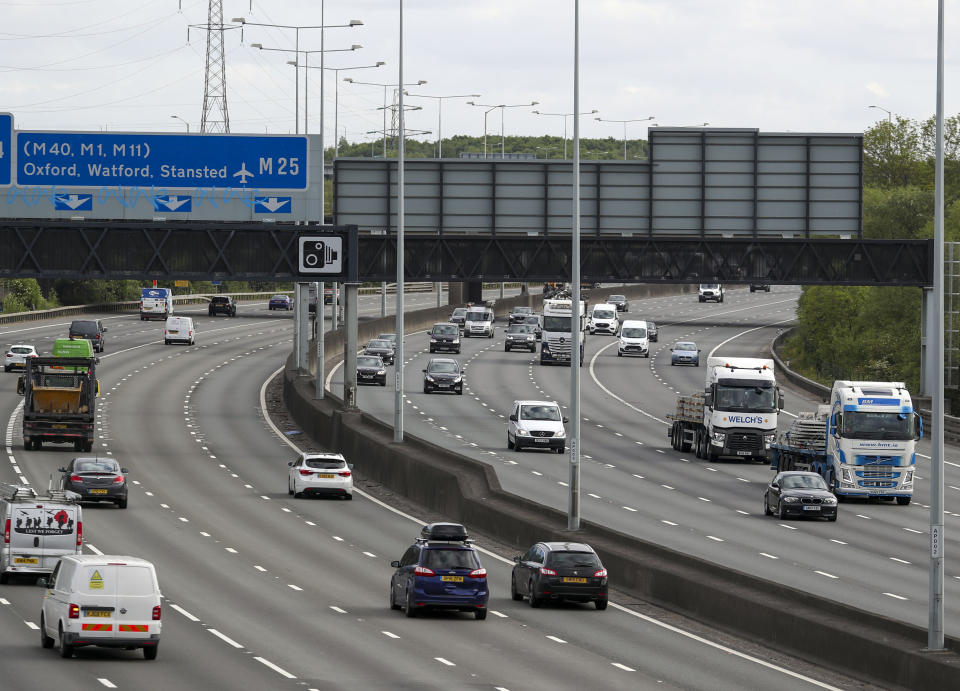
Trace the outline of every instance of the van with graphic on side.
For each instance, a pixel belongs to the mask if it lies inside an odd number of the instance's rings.
[[[39,495],[35,489],[21,485],[0,484],[0,526],[3,530],[3,537],[0,546],[0,583],[5,584],[13,577],[20,575],[36,577],[51,573],[60,556],[80,553],[83,541],[82,524],[82,510],[75,493],[51,490],[47,496]]]
[[[173,294],[170,288],[142,288],[139,306],[140,320],[161,319],[165,319],[174,313],[174,308]]]

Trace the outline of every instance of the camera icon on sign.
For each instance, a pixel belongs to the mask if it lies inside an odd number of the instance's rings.
[[[324,274],[333,275],[340,274],[343,269],[343,238],[332,235],[316,236],[302,236],[299,240],[299,270],[301,274]]]
[[[313,241],[305,244],[303,260],[305,265],[312,268],[318,268],[336,262],[338,258],[338,252],[329,246],[323,241]]]

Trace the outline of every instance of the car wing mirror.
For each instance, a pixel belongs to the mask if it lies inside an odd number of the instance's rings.
[[[519,420],[515,414],[512,414],[509,416],[509,420],[515,422]]]
[[[771,483],[770,487],[774,489],[779,489],[779,484],[775,481]]]
[[[64,473],[68,472],[65,467],[60,467],[59,469],[58,467],[58,472]]]
[[[102,333],[103,331],[104,333],[108,331],[108,327],[103,327],[102,329]]]
[[[394,560],[389,564],[394,568],[399,568],[400,566],[400,561],[398,560]]]
[[[36,580],[36,585],[45,588],[49,587],[48,586],[48,579],[45,577],[41,577]]]
[[[122,474],[128,474],[129,472],[129,470],[127,468],[123,467],[122,466],[120,470]]]
[[[569,418],[565,416],[563,417],[562,418],[562,422],[566,424],[567,423],[569,423]]]
[[[514,555],[513,561],[516,563],[520,563],[522,560],[522,555],[516,555],[515,557]]]
[[[914,413],[916,423],[915,428],[915,432],[914,436],[915,440],[920,440],[923,436],[923,422],[922,418],[919,413]]]
[[[288,461],[288,467],[293,467],[295,463],[294,461],[290,461],[289,463]]]
[[[427,369],[423,369],[422,372],[426,373],[427,371]]]
[[[784,397],[781,393],[778,396],[778,410],[782,410],[784,407]]]

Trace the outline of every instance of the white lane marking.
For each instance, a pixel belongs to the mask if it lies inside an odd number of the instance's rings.
[[[294,584],[288,584],[288,587],[296,591],[301,591],[304,590],[300,587]]]
[[[832,539],[829,541],[842,545],[846,545],[847,543],[843,541],[836,539]]]
[[[330,606],[330,609],[338,613],[345,614],[347,613],[347,611],[339,607],[335,606]]]
[[[488,610],[490,613],[500,618],[510,618],[505,614],[495,610]]]
[[[234,554],[238,553],[237,550],[231,547],[226,547],[225,550],[229,552]]]
[[[254,565],[254,568],[261,572],[265,572],[268,570],[267,569],[259,565]]]
[[[440,657],[435,657],[434,659],[439,662],[447,666],[457,666],[452,662],[444,658]]]
[[[661,485],[661,486],[669,490],[674,490],[674,487],[664,484]]]
[[[178,517],[180,521],[185,522],[190,522],[188,521],[190,520],[185,517],[182,516]]]
[[[383,631],[379,632],[381,633],[388,638],[401,638],[398,635],[389,631]]]
[[[601,499],[601,497],[600,496],[593,493],[588,493],[588,497],[589,496],[595,499]]]
[[[796,530],[798,529],[794,526],[792,526],[785,524],[782,523],[777,525],[792,530]]]
[[[97,678],[97,681],[102,685],[107,688],[117,688],[109,679],[103,678]]]
[[[902,564],[909,565],[912,563],[909,561],[894,557],[890,557],[890,560],[897,562]]]
[[[546,638],[554,641],[561,644],[566,644],[566,641],[562,639],[552,635],[546,635]]]
[[[205,537],[210,537],[210,534],[203,531],[200,531],[200,534]]]
[[[258,656],[253,658],[264,665],[281,675],[289,679],[296,679],[296,676],[288,672],[282,668],[264,658]]]
[[[343,542],[344,540],[343,538],[335,535],[333,535],[332,538],[336,541]]]
[[[714,541],[720,542],[724,542],[725,540],[716,536],[708,535],[706,537]]]
[[[747,512],[742,510],[737,509],[736,512],[743,515],[751,515]]]
[[[664,519],[662,519],[661,522],[667,525],[673,526],[677,526],[678,524],[674,522]]]
[[[904,601],[908,600],[908,598],[903,596],[888,592],[884,592],[883,594],[892,598],[893,598]]]
[[[4,598],[0,598],[0,605],[10,605],[10,602]]]
[[[775,560],[779,559],[778,557],[770,554],[769,553],[761,552],[760,555],[770,559]]]
[[[867,520],[871,520],[871,517],[861,514],[854,514],[858,517]]]
[[[92,552],[97,555],[103,555],[103,552],[96,548],[93,544],[85,542],[84,545]]]
[[[906,527],[904,527],[903,530],[913,533],[918,534],[923,534],[922,531]]]
[[[31,621],[24,620],[24,622],[30,629],[35,630],[39,630],[39,626]]]
[[[635,672],[636,670],[623,664],[615,662],[614,662],[610,664],[613,666],[625,671],[631,672]]]
[[[823,571],[817,570],[813,572],[831,579],[838,579],[839,577],[835,575]]]
[[[374,554],[370,552],[366,551],[365,550],[362,554],[371,558],[376,558],[378,557]]]
[[[711,502],[711,500],[707,498],[701,497],[697,497],[702,501],[707,502]]]
[[[239,649],[244,647],[243,645],[237,642],[215,629],[209,628],[208,627],[207,631],[216,636],[228,644],[235,648]]]
[[[632,512],[637,512],[637,509],[627,506],[622,506],[623,509]]]
[[[193,622],[198,622],[200,618],[198,618],[178,605],[171,603],[168,605],[173,609],[178,612],[183,616]]]

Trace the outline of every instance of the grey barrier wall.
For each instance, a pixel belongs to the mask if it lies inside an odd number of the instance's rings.
[[[600,553],[615,587],[638,597],[781,650],[890,688],[957,688],[960,684],[960,640],[948,636],[946,652],[925,653],[925,630],[718,565],[585,521],[575,539],[591,543]],[[393,443],[391,427],[356,409],[345,409],[333,395],[317,402],[312,378],[298,374],[289,361],[284,371],[283,390],[285,405],[302,431],[325,447],[342,452],[362,476],[467,526],[490,535],[520,551],[539,540],[570,540],[565,513],[503,491],[492,467],[407,434],[405,443]],[[446,309],[407,314],[408,335],[446,315]],[[360,326],[370,333],[385,331],[391,320],[376,320]],[[340,334],[331,334],[328,345],[341,338]]]

